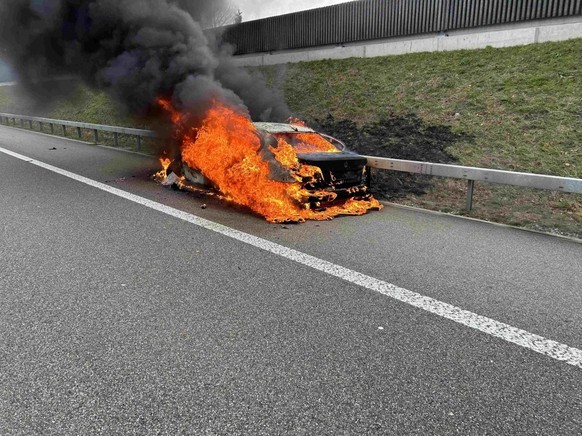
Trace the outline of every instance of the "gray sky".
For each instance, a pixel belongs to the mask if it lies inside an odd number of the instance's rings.
[[[233,4],[242,11],[243,21],[247,21],[262,18],[310,9],[348,2],[350,0],[232,0]]]

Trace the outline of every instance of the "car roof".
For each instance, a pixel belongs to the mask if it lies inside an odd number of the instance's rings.
[[[300,126],[283,123],[259,122],[255,122],[254,125],[257,129],[270,133],[314,133],[315,131],[307,127]]]

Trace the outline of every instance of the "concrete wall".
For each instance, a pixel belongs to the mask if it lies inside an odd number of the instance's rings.
[[[582,16],[550,19],[468,29],[457,30],[441,34],[427,34],[410,37],[404,37],[347,44],[340,46],[329,46],[295,50],[280,51],[247,55],[235,56],[236,63],[243,66],[254,66],[269,65],[326,59],[340,59],[354,57],[373,57],[403,54],[417,52],[426,52],[484,48],[489,46],[499,48],[551,41],[559,41],[582,37]]]

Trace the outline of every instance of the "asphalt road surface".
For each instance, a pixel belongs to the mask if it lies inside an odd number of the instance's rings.
[[[148,178],[158,168],[154,158],[0,126],[0,434],[169,434],[233,435],[474,434],[582,434],[582,309],[582,243],[461,218],[389,206],[370,215],[294,225],[275,225],[219,201],[163,188]]]

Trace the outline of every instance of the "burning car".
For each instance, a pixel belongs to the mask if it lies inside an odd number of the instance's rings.
[[[176,181],[178,186],[201,185],[212,187],[224,199],[245,207],[262,216],[271,222],[299,222],[307,220],[327,220],[339,215],[361,215],[372,209],[381,209],[382,205],[368,193],[366,181],[366,158],[347,151],[345,145],[337,139],[318,133],[299,121],[292,121],[286,124],[276,123],[253,123],[248,115],[226,104],[216,101],[206,113],[202,122],[190,125],[188,115],[177,110],[166,100],[159,103],[167,110],[174,125],[175,140],[179,147],[179,158],[177,162],[161,159],[164,169],[159,178],[167,183],[171,175]],[[173,173],[169,174],[167,170],[170,165]]]
[[[308,208],[320,208],[337,200],[350,198],[369,199],[368,186],[368,180],[366,170],[367,158],[347,150],[346,145],[340,140],[318,132],[302,124],[294,124],[257,122],[253,123],[261,142],[261,152],[270,165],[270,176],[273,180],[290,183],[297,181],[301,183],[303,194],[301,201]],[[307,166],[317,170],[298,172],[295,166],[282,165],[277,159],[277,151],[270,153],[269,150],[277,150],[282,143],[291,145],[296,153],[297,159],[300,166]],[[211,182],[199,171],[183,163],[182,172],[187,181],[197,185],[212,186]]]

